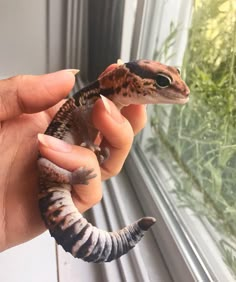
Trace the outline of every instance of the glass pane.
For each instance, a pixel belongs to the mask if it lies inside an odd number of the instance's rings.
[[[149,131],[144,132],[141,143],[145,151],[150,153],[149,160],[154,165],[161,161],[172,178],[166,180],[170,196],[180,212],[185,211],[187,215],[184,219],[187,228],[196,241],[198,247],[210,264],[211,256],[216,260],[221,258],[233,276],[236,276],[236,175],[235,171],[236,165],[236,2],[221,0],[196,0],[194,3],[191,26],[181,72],[191,91],[190,102],[184,106],[177,106],[160,105],[152,107]],[[173,47],[181,33],[181,24],[171,24],[169,32],[162,43],[158,45],[154,56],[154,60],[160,60],[164,63],[168,63],[178,56],[175,52],[184,52],[183,48],[173,51]],[[197,226],[192,226],[196,221],[187,219],[194,215],[198,217]]]

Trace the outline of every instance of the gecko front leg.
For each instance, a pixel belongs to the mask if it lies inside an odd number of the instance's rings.
[[[94,143],[97,137],[100,132],[95,128],[94,127],[91,118],[92,107],[86,107],[86,108],[81,106],[81,107],[76,108],[73,112],[72,119],[73,117],[73,122],[74,130],[79,137],[80,141],[81,140],[80,146],[87,148],[94,152],[96,156],[99,163],[100,164],[101,164],[109,158],[110,154],[109,148],[107,147],[100,147],[100,145]]]

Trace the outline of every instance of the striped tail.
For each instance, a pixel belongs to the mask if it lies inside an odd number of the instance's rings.
[[[145,217],[126,227],[116,232],[109,232],[101,230],[91,225],[82,215],[77,209],[74,204],[71,197],[71,186],[68,184],[60,184],[60,187],[56,187],[44,188],[39,194],[39,207],[44,221],[50,232],[51,236],[55,238],[56,242],[63,247],[65,251],[70,252],[74,257],[83,259],[84,261],[91,262],[109,262],[120,257],[125,254],[135,246],[140,240],[144,236],[144,232],[150,228],[156,221],[154,217]]]

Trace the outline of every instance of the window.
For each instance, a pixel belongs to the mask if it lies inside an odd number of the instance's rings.
[[[169,1],[147,2],[145,11],[150,13],[152,20],[144,22],[139,52],[139,58],[144,54],[151,58],[182,68],[182,75],[191,89],[191,98],[188,105],[182,106],[154,106],[149,110],[150,121],[149,125],[137,139],[134,149],[127,163],[126,168],[133,182],[141,201],[143,209],[147,212],[158,215],[159,225],[155,230],[155,235],[159,244],[172,276],[178,281],[191,281],[186,278],[188,274],[198,281],[232,281],[236,275],[236,229],[236,213],[235,164],[236,158],[235,131],[236,60],[236,5],[231,1],[205,1],[199,0],[194,2],[188,1]],[[142,183],[149,192],[141,190],[138,184]],[[134,163],[140,174],[134,173]],[[185,258],[181,269],[181,261],[181,256]],[[155,37],[149,40],[150,34]],[[148,34],[147,30],[155,31]]]

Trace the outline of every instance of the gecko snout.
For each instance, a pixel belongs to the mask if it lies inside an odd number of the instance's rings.
[[[187,85],[184,92],[183,90],[183,94],[185,97],[189,97],[190,93],[190,90]]]

